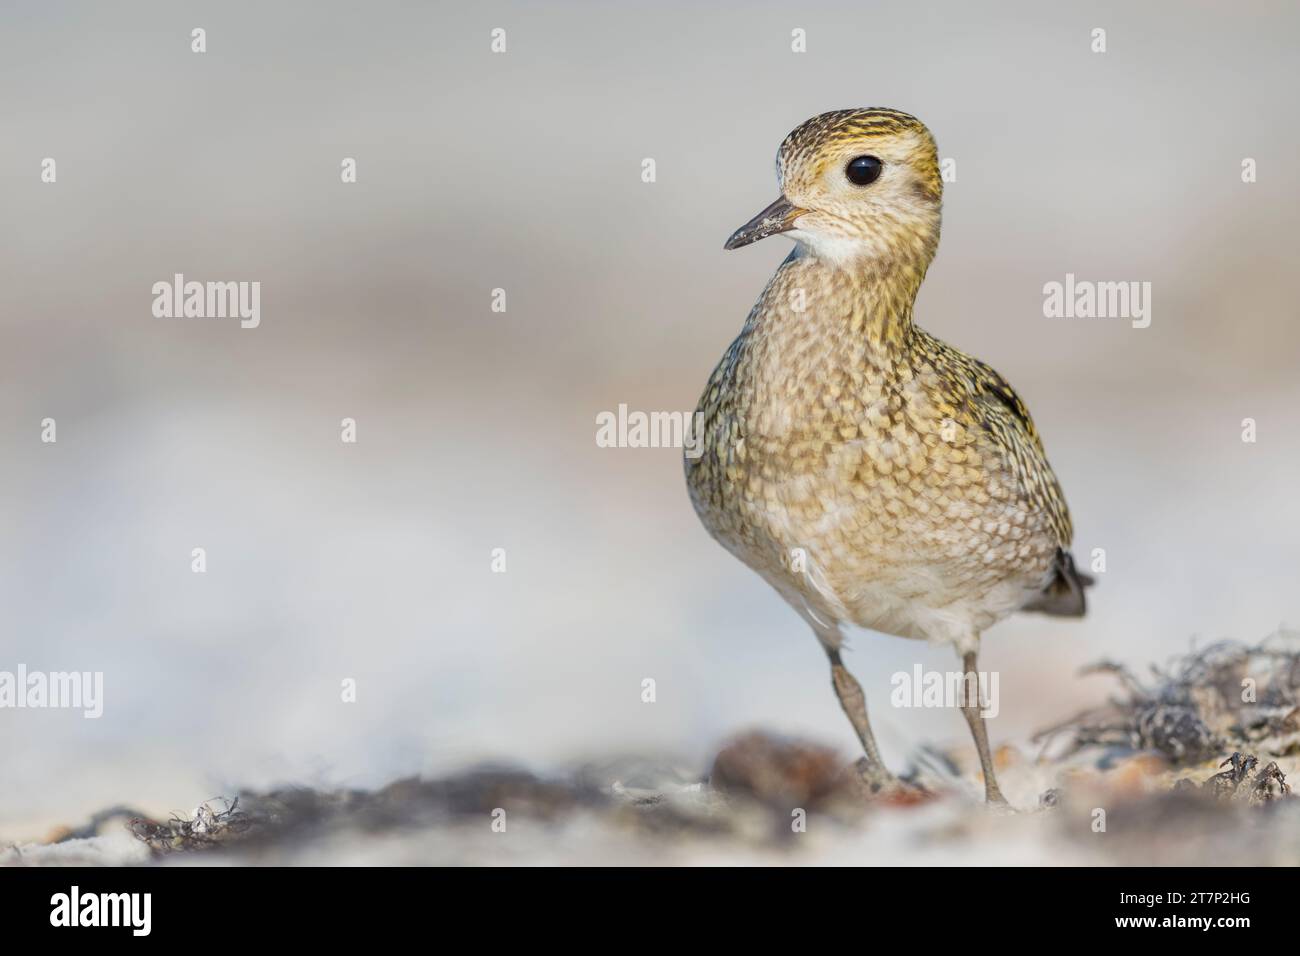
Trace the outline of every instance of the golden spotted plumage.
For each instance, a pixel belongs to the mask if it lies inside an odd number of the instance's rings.
[[[1045,604],[1061,577],[1067,600],[1083,592],[1066,553],[1072,533],[1068,510],[1026,406],[997,371],[912,324],[913,302],[937,246],[942,185],[934,140],[919,120],[897,111],[876,109],[826,113],[800,126],[783,142],[777,163],[784,196],[797,212],[788,230],[800,243],[773,277],[713,374],[698,407],[703,416],[703,453],[686,464],[694,507],[713,536],[776,587],[807,619],[826,644],[838,645],[840,624],[853,623],[908,637],[948,641],[963,650],[974,648],[983,629],[1020,607]],[[893,178],[877,193],[837,183],[847,156],[878,153]]]
[[[966,641],[1043,588],[1071,534],[1068,512],[1024,406],[997,372],[910,324],[910,302],[879,288],[864,291],[862,278],[796,254],[782,266],[711,378],[698,410],[703,413],[702,456],[687,461],[691,495],[706,526],[725,546],[824,623],[848,622],[908,636]],[[969,620],[969,631],[924,632],[921,618],[899,616],[896,603],[925,601],[935,613],[958,601],[988,596],[994,602]],[[791,311],[787,299],[801,289],[808,303],[803,314]],[[1001,600],[998,587],[1010,579],[1021,586]]]

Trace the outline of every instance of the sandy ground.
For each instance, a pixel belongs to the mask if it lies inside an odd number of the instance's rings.
[[[282,789],[211,801],[169,820],[151,820],[127,807],[109,808],[80,827],[59,829],[44,840],[0,849],[0,863],[9,865],[370,864],[518,865],[876,864],[881,865],[1294,865],[1300,862],[1300,807],[1286,779],[1296,772],[1300,727],[1294,693],[1300,676],[1300,637],[1283,633],[1253,647],[1223,642],[1186,656],[1143,682],[1119,667],[1099,665],[1115,675],[1120,691],[1102,705],[1061,722],[1020,747],[1005,745],[995,753],[1000,782],[1013,807],[999,810],[982,804],[979,776],[963,759],[969,748],[917,752],[900,789],[872,794],[861,780],[857,765],[830,747],[761,731],[743,733],[724,746],[706,769],[632,758],[573,767],[544,776],[498,765],[435,779],[410,778],[376,790]]]
[[[1141,754],[1066,768],[1026,760],[1003,748],[1001,780],[1017,810],[986,809],[971,788],[919,800],[856,800],[851,772],[821,779],[813,768],[770,779],[761,766],[828,753],[808,744],[752,733],[729,748],[749,751],[747,775],[723,787],[685,780],[665,766],[604,766],[543,780],[522,772],[484,770],[440,781],[400,781],[380,791],[323,793],[307,790],[242,795],[234,813],[224,818],[220,801],[171,824],[145,822],[124,811],[100,821],[93,835],[52,834],[55,842],[8,847],[0,855],[7,865],[372,864],[523,865],[607,864],[1060,865],[1293,865],[1299,862],[1300,805],[1277,792],[1252,798],[1256,771],[1216,796],[1218,780],[1197,789],[1174,789],[1177,780],[1202,781],[1217,772],[1211,761],[1174,772],[1157,755]],[[1049,783],[1062,787],[1045,800]],[[1289,776],[1295,760],[1279,765]]]

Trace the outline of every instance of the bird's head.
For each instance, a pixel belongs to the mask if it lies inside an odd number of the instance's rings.
[[[942,191],[936,143],[926,126],[911,115],[890,109],[872,108],[827,112],[806,121],[785,137],[776,159],[782,197],[731,235],[724,248],[735,249],[774,234],[787,233],[817,257],[841,265],[857,264],[882,267],[893,261],[924,266],[932,259],[938,239]]]

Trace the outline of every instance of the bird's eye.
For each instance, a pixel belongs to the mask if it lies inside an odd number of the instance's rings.
[[[849,180],[856,185],[863,186],[869,185],[878,179],[882,171],[883,165],[879,159],[873,156],[865,155],[851,159],[846,168],[846,175]]]

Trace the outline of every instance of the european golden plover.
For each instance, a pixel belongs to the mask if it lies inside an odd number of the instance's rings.
[[[913,302],[939,243],[942,185],[935,139],[918,119],[894,109],[874,108],[828,112],[804,122],[785,139],[776,158],[781,197],[731,236],[724,248],[734,249],[782,232],[797,245],[770,281],[712,375],[702,397],[702,455],[685,458],[690,495],[703,524],[718,541],[770,583],[810,625],[830,658],[833,687],[865,750],[864,774],[876,789],[898,784],[879,758],[861,687],[841,662],[842,626],[853,624],[898,636],[953,644],[963,662],[962,710],[978,748],[987,801],[1001,803],[980,705],[973,692],[981,632],[1018,609],[1081,617],[1088,578],[1076,571],[1068,551],[1073,530],[1064,497],[1025,404],[997,371],[913,325]]]

